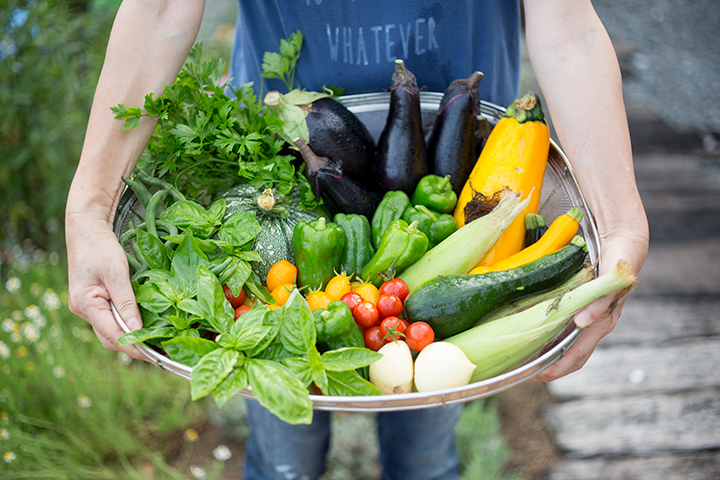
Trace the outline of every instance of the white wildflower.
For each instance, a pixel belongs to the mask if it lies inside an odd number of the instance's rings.
[[[11,293],[15,292],[21,288],[22,284],[19,278],[15,277],[11,277],[6,281],[5,286],[7,290]]]
[[[15,460],[16,456],[15,455],[12,451],[9,451],[4,454],[3,458],[6,463],[10,463]]]
[[[23,317],[23,312],[19,310],[16,310],[11,313],[11,317],[14,321],[18,322],[22,320],[23,320],[24,316]]]
[[[0,439],[6,440],[9,439],[9,432],[4,428],[0,428]]]
[[[88,408],[92,406],[92,400],[88,397],[85,395],[80,394],[76,399],[76,403],[80,408],[84,408],[84,409]]]
[[[124,352],[120,351],[117,353],[118,361],[123,365],[129,365],[133,362],[133,358],[129,355]]]
[[[206,471],[202,468],[198,466],[194,465],[193,465],[189,467],[189,469],[192,475],[196,478],[201,480],[206,478]]]
[[[224,445],[220,445],[213,450],[213,454],[214,458],[218,460],[223,462],[228,460],[232,457],[232,453],[228,447]]]
[[[17,330],[15,331],[13,331],[10,336],[10,340],[14,343],[19,343],[22,341],[22,337],[19,331]]]
[[[37,347],[39,353],[43,353],[47,352],[49,348],[49,344],[45,340],[41,340],[43,341],[38,342]]]
[[[37,297],[40,293],[40,285],[37,283],[33,283],[30,287],[30,293],[32,296]]]
[[[80,338],[83,342],[87,343],[90,342],[93,338],[93,332],[89,329],[84,327],[81,331],[79,339]]]
[[[11,355],[11,351],[9,347],[2,341],[0,341],[0,357],[4,360],[8,359]]]
[[[40,315],[33,319],[34,324],[37,328],[41,329],[45,327],[47,323],[47,321],[44,315]]]
[[[59,379],[65,377],[66,373],[66,370],[60,365],[56,365],[55,367],[54,365],[52,372],[53,372],[53,376]]]
[[[59,254],[58,254],[55,252],[51,252],[48,257],[48,260],[51,265],[57,265],[60,259]]]
[[[16,330],[17,326],[15,322],[15,321],[10,318],[6,318],[2,323],[2,330],[8,333],[10,333]]]
[[[72,329],[72,335],[77,338],[81,338],[80,337],[82,333],[82,329],[80,327],[76,326],[75,325]]]
[[[24,315],[28,318],[33,318],[33,319],[40,315],[42,313],[40,309],[40,308],[35,305],[31,305],[27,307],[26,307],[24,311]]]
[[[61,301],[59,296],[51,289],[47,289],[43,296],[43,300],[45,307],[49,310],[55,310],[59,309],[61,305]]]
[[[40,331],[34,324],[25,322],[27,323],[22,323],[21,332],[25,339],[29,343],[33,343],[39,340],[40,336]]]

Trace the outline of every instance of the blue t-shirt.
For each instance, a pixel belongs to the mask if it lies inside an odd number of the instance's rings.
[[[232,83],[237,85],[254,81],[257,91],[267,92],[273,89],[285,91],[284,84],[278,80],[261,79],[263,53],[267,51],[278,52],[280,40],[299,30],[304,34],[304,41],[295,77],[297,85],[309,90],[321,90],[323,86],[343,88],[345,94],[379,92],[389,88],[396,58],[400,58],[417,78],[419,86],[427,91],[443,92],[452,80],[467,77],[477,69],[486,75],[479,87],[482,99],[506,107],[519,95],[520,43],[520,16],[518,0],[475,0],[456,1],[418,0],[400,2],[388,0],[240,0],[231,68]]]

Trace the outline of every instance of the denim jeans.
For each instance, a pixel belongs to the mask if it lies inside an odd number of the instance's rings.
[[[383,469],[381,480],[455,480],[459,478],[459,462],[455,448],[454,427],[462,410],[461,404],[448,407],[396,412],[382,412],[377,415],[378,433],[380,448],[380,459]],[[316,480],[323,472],[330,439],[330,413],[325,411],[315,411],[311,425],[290,425],[280,420],[254,401],[248,400],[247,405],[251,433],[246,445],[245,480]]]

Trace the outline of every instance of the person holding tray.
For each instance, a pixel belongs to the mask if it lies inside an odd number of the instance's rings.
[[[486,75],[479,88],[483,100],[506,106],[519,96],[521,9],[519,1],[495,0],[440,2],[421,0],[415,2],[302,0],[290,1],[240,0],[231,68],[232,82],[237,85],[254,80],[257,91],[270,91],[274,83],[260,77],[263,52],[276,51],[280,41],[299,29],[306,37],[295,78],[309,91],[337,84],[348,94],[386,90],[395,58],[401,58],[411,67],[426,90],[442,92],[454,78],[464,78],[477,69]],[[124,185],[120,178],[129,177],[156,124],[144,117],[137,129],[125,131],[110,109],[114,105],[139,106],[148,92],[158,94],[175,79],[197,35],[203,17],[204,0],[124,0],[115,19],[95,96],[79,165],[68,196],[66,215],[70,310],[91,324],[100,342],[108,349],[124,351],[137,359],[143,356],[133,347],[119,347],[115,341],[123,333],[110,311],[111,300],[131,329],[143,326],[129,280],[127,259],[110,226]],[[597,222],[600,238],[600,276],[623,258],[637,275],[645,259],[648,247],[648,224],[635,182],[619,67],[610,39],[589,0],[523,0],[527,49],[554,127]],[[461,406],[378,414],[383,479],[454,479],[460,476],[453,433]],[[322,473],[329,440],[329,413],[317,412],[311,425],[296,426],[284,424],[251,400],[248,415],[252,432],[247,445],[246,479],[313,479]],[[584,331],[565,356],[535,378],[549,382],[581,368],[602,338],[613,329],[624,303],[624,295],[612,295],[594,302],[573,318]]]

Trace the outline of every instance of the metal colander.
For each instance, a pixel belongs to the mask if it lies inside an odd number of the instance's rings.
[[[565,352],[578,338],[581,331],[568,319],[567,327],[545,346],[534,352],[528,352],[528,360],[522,365],[504,374],[465,386],[439,391],[363,397],[341,397],[310,395],[315,409],[333,411],[387,411],[420,409],[467,402],[479,398],[493,395],[535,376],[561,358]],[[556,143],[551,140],[548,162],[543,182],[539,211],[549,222],[576,206],[584,213],[579,232],[587,242],[589,261],[596,265],[599,259],[599,237],[594,218],[580,190],[567,158]],[[340,101],[364,123],[373,137],[377,141],[386,123],[389,107],[390,93],[374,93],[340,97]],[[119,203],[114,223],[115,234],[119,237],[127,229],[128,221],[135,213],[142,215],[141,206],[130,189],[126,190]],[[175,361],[139,343],[137,347],[155,366],[190,380],[191,368]],[[430,125],[434,119],[442,99],[443,93],[422,92],[420,97],[424,125]],[[494,125],[504,114],[505,108],[483,101],[481,105],[481,115]],[[116,321],[126,333],[129,329],[120,317],[115,307],[111,305]],[[249,388],[237,394],[253,400],[254,396]]]

